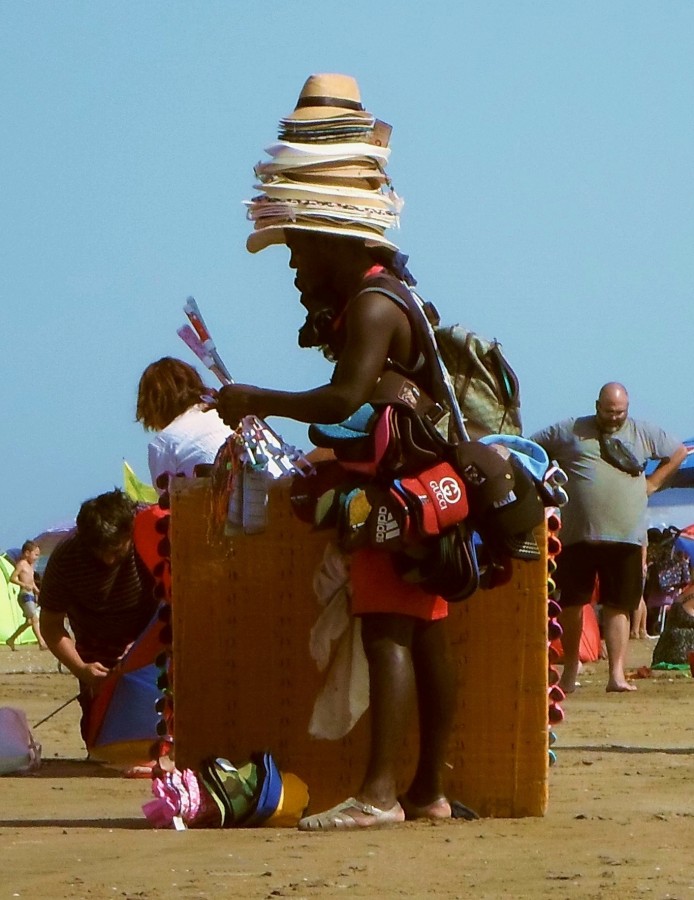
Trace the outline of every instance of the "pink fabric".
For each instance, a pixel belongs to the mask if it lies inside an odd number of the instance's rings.
[[[170,828],[175,816],[180,816],[184,823],[190,827],[216,824],[212,820],[219,817],[216,805],[194,771],[187,769],[181,771],[175,769],[171,772],[164,772],[152,779],[152,791],[156,798],[142,805],[143,813],[154,828]]]

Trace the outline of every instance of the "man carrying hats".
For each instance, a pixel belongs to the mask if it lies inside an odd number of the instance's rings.
[[[575,691],[579,662],[579,650],[582,627],[582,606],[590,601],[597,575],[603,612],[603,631],[608,657],[609,674],[606,691],[625,692],[637,689],[626,680],[624,669],[629,637],[630,613],[638,608],[643,588],[642,548],[646,540],[646,508],[648,495],[659,489],[676,470],[686,455],[686,449],[679,441],[656,426],[628,417],[629,397],[623,385],[612,381],[600,388],[595,415],[569,419],[543,429],[532,436],[567,473],[569,502],[562,512],[562,551],[558,558],[556,578],[561,594],[564,668],[559,684],[566,694]],[[647,478],[643,472],[647,459],[659,460],[660,464]]]
[[[330,383],[296,394],[237,384],[220,389],[217,406],[222,419],[233,428],[245,415],[282,416],[309,423],[337,423],[347,418],[372,397],[379,378],[390,365],[407,374],[414,371],[420,355],[406,311],[377,288],[381,285],[398,294],[409,274],[397,249],[384,235],[385,228],[397,224],[399,202],[385,173],[389,128],[362,109],[357,82],[345,75],[315,75],[307,80],[295,111],[281,122],[280,143],[268,149],[275,162],[256,167],[263,193],[248,204],[255,228],[246,245],[252,253],[272,243],[286,243],[307,317],[298,338],[302,347],[320,347],[336,365]],[[397,578],[387,553],[362,548],[351,556],[352,613],[362,617],[362,635],[370,673],[371,746],[365,776],[354,796],[330,810],[301,820],[303,830],[370,827],[401,822],[407,817],[450,818],[452,809],[443,787],[442,775],[454,706],[454,682],[446,631],[447,602]],[[395,771],[416,697],[419,711],[420,753],[415,775],[404,797],[396,797]],[[429,372],[418,370],[414,377],[423,391],[429,391]]]

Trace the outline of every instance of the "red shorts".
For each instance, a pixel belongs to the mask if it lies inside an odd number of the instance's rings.
[[[410,616],[427,621],[434,621],[444,618],[448,615],[448,603],[440,596],[427,593],[417,585],[403,581],[395,571],[389,553],[371,548],[363,548],[351,554],[351,577],[352,595],[351,610],[354,615],[360,615],[372,613],[389,613]]]

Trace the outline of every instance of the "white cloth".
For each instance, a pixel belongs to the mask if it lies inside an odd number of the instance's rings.
[[[361,619],[350,615],[349,602],[350,584],[345,555],[330,543],[314,578],[314,589],[318,602],[323,608],[311,631],[309,649],[320,671],[327,671],[324,684],[315,702],[308,730],[313,737],[334,740],[340,739],[352,729],[369,706],[369,672],[361,636]]]
[[[174,420],[153,439],[148,446],[148,455],[150,474],[153,484],[161,494],[163,489],[157,486],[157,479],[161,474],[193,476],[196,464],[213,463],[218,450],[232,432],[221,420],[216,410],[204,411],[197,405],[190,408]]]

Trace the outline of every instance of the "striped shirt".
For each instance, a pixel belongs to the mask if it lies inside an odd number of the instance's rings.
[[[43,577],[41,591],[41,605],[45,610],[66,614],[75,637],[77,651],[86,663],[99,661],[108,668],[113,667],[128,645],[140,635],[154,614],[157,604],[153,591],[155,580],[133,547],[124,561],[110,567],[92,555],[76,534],[62,542],[51,554]]]

